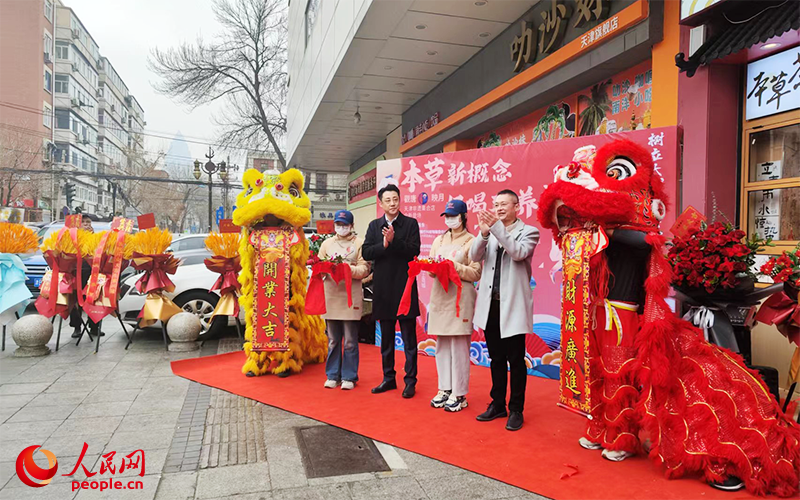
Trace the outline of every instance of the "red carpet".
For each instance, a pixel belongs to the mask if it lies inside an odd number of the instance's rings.
[[[325,377],[323,365],[308,365],[303,373],[282,380],[271,375],[249,379],[240,372],[245,354],[239,352],[172,362],[172,369],[176,375],[320,421],[517,486],[554,499],[694,499],[701,498],[730,500],[753,497],[743,491],[728,493],[713,489],[697,479],[666,480],[659,469],[643,456],[615,464],[601,458],[599,451],[582,450],[577,443],[586,420],[557,406],[557,382],[536,377],[528,377],[524,428],[517,432],[505,431],[505,418],[486,423],[477,422],[474,417],[484,410],[489,401],[490,375],[488,368],[473,366],[470,381],[469,407],[459,413],[451,414],[430,407],[429,401],[437,389],[435,362],[432,357],[420,356],[417,396],[410,400],[401,399],[401,389],[374,396],[369,390],[382,380],[378,347],[361,345],[360,381],[354,391],[331,390],[322,388]],[[399,382],[402,390],[402,351],[396,354]],[[573,471],[564,464],[577,466],[579,473],[561,480],[562,475]]]

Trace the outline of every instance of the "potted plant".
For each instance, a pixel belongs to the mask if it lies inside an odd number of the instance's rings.
[[[784,251],[781,255],[770,258],[766,263],[761,266],[761,273],[772,278],[775,283],[784,283],[784,291],[790,297],[797,299],[800,288],[800,244],[793,251]]]

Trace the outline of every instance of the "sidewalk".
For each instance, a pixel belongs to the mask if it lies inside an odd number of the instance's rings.
[[[172,360],[238,350],[240,342],[233,337],[207,343],[200,353],[167,353],[159,330],[139,331],[128,351],[124,350],[126,339],[119,326],[108,322],[98,355],[85,336],[79,347],[69,338],[70,328],[63,328],[60,351],[41,358],[13,358],[14,344],[9,331],[0,362],[0,498],[5,499],[203,499],[228,498],[245,500],[298,499],[362,499],[401,500],[451,498],[492,499],[539,499],[543,497],[405,450],[376,443],[391,471],[316,478],[307,477],[294,429],[325,424],[174,376],[168,363]],[[27,486],[16,477],[15,462],[22,449],[39,444],[58,458],[58,471],[51,483],[38,489]],[[124,488],[131,481],[142,481],[140,490],[74,490],[71,481],[119,480]],[[145,476],[139,477],[140,469],[119,470],[122,459],[135,450],[145,451]],[[117,473],[101,472],[103,455],[116,452],[110,461]],[[68,478],[75,467],[85,442],[89,447],[81,463],[92,476],[90,480],[82,467]],[[38,452],[33,456],[39,466],[47,467],[45,456]],[[55,349],[55,334],[49,346]]]

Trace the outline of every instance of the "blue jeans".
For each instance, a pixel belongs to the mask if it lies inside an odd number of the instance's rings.
[[[328,357],[326,363],[326,371],[327,379],[339,381],[343,380],[356,382],[358,378],[359,353],[358,338],[359,321],[331,320],[326,320],[328,339]]]

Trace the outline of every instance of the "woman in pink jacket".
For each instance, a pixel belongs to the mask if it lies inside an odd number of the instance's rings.
[[[363,239],[356,236],[353,230],[353,214],[346,210],[340,210],[335,213],[334,219],[336,235],[324,241],[320,247],[318,255],[322,260],[340,257],[350,265],[352,277],[351,289],[352,307],[348,307],[348,298],[344,279],[338,284],[326,274],[324,278],[324,286],[327,312],[322,316],[326,321],[329,342],[328,357],[326,363],[326,381],[323,387],[334,388],[341,384],[343,390],[353,389],[358,379],[359,354],[358,341],[359,324],[363,310],[363,295],[361,280],[369,275],[369,264],[362,258],[362,249]]]
[[[473,331],[472,320],[477,293],[474,284],[481,277],[481,264],[469,261],[469,249],[475,237],[466,230],[467,206],[462,200],[450,200],[443,214],[448,230],[434,240],[430,252],[430,258],[451,259],[461,280],[462,288],[459,314],[456,307],[457,287],[451,284],[446,292],[439,281],[434,278],[431,290],[428,321],[428,334],[437,337],[435,358],[437,367],[439,391],[431,401],[431,407],[442,408],[449,412],[457,412],[467,406],[466,396],[469,384],[471,336]]]

